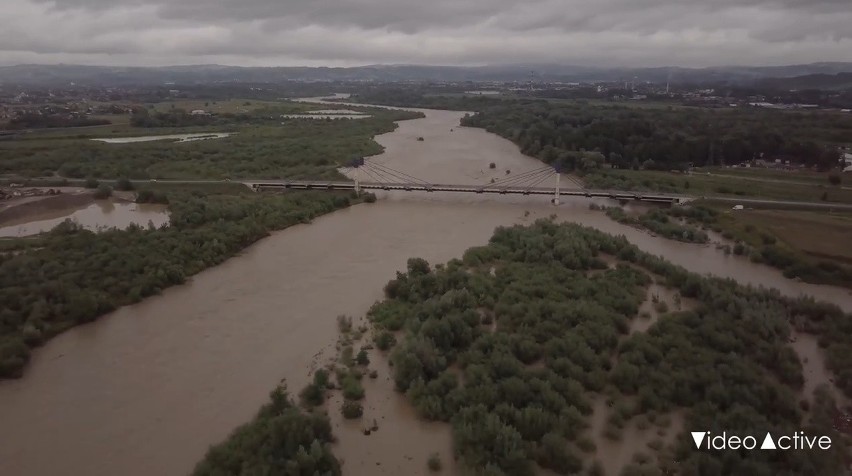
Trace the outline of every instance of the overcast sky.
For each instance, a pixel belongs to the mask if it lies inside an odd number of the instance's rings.
[[[603,66],[652,66],[771,65],[825,61],[852,61],[852,0],[0,0],[0,64],[35,63],[62,63],[134,65],[163,65],[213,63],[239,65],[320,65],[347,66],[367,64],[489,64],[546,62]]]

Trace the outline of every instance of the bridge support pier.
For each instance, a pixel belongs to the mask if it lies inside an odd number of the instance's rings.
[[[552,202],[555,206],[560,204],[560,180],[561,174],[557,172],[556,177],[556,181],[555,194],[553,200],[552,198]]]
[[[360,192],[359,173],[359,168],[356,167],[354,171],[354,190],[357,198],[360,196]]]

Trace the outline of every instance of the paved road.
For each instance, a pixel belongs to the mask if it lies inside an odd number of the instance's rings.
[[[757,199],[752,199],[737,197],[704,196],[699,198],[719,202],[730,203],[732,204],[749,205],[798,208],[804,208],[830,210],[835,210],[852,211],[852,204],[848,204],[828,202],[808,202],[779,200]]]
[[[683,196],[685,203],[696,200],[708,200],[736,205],[751,205],[769,207],[810,209],[844,211],[852,211],[852,204],[848,204],[828,202],[809,202],[752,198],[717,196]],[[169,179],[155,180],[133,180],[134,183],[158,183],[178,185],[183,184],[213,184],[236,183],[250,187],[254,184],[261,183],[282,183],[291,181],[280,179],[240,179],[236,180],[192,179]],[[69,184],[83,184],[86,180],[80,179],[67,179]],[[116,180],[100,179],[104,182],[115,182]],[[638,192],[625,191],[625,195]],[[643,194],[652,194],[652,192]]]

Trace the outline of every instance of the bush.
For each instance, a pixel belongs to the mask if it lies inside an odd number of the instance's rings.
[[[99,184],[94,194],[94,199],[104,199],[109,198],[112,194],[113,190],[109,185],[103,184]]]
[[[84,184],[84,187],[88,189],[97,189],[100,183],[97,179],[91,178],[87,178]]]
[[[344,315],[339,315],[337,318],[338,329],[340,333],[345,334],[349,333],[352,329],[352,318]]]
[[[396,340],[394,336],[391,332],[385,330],[380,332],[375,338],[374,340],[378,349],[382,351],[386,351],[393,347],[396,343]]]
[[[137,195],[136,199],[136,203],[149,203],[168,204],[169,202],[167,195],[165,193],[158,191],[147,190],[141,190]]]
[[[341,383],[342,392],[345,398],[351,400],[359,400],[363,398],[365,394],[365,392],[359,381],[353,375],[347,375]]]
[[[372,193],[364,193],[364,202],[367,203],[374,203],[378,200],[377,199],[376,195]]]
[[[121,178],[116,181],[116,187],[115,185],[116,190],[123,191],[129,191],[134,190],[134,186],[132,182],[127,178]]]
[[[434,472],[438,472],[442,470],[442,463],[440,457],[437,453],[433,453],[427,460],[427,466],[430,471]]]
[[[312,383],[308,385],[301,391],[299,395],[302,405],[308,408],[321,405],[325,400],[325,388]]]
[[[604,476],[605,474],[602,464],[597,460],[593,462],[588,471],[588,476]]]
[[[496,164],[493,162],[489,164],[489,168],[492,169],[496,169]]]
[[[828,178],[830,184],[836,186],[841,185],[842,181],[841,175],[837,174],[830,174]]]
[[[347,419],[355,419],[360,418],[363,414],[363,408],[361,404],[357,401],[345,400],[342,406],[342,415]]]
[[[332,431],[328,416],[306,413],[293,406],[283,388],[272,392],[271,401],[262,408],[254,420],[236,429],[226,441],[210,448],[204,458],[192,472],[192,476],[209,476],[231,474],[320,474],[334,476],[342,475],[340,465],[331,451]]]
[[[369,364],[369,359],[368,355],[366,351],[362,349],[363,350],[360,350],[355,359],[357,364],[360,365],[365,366]]]

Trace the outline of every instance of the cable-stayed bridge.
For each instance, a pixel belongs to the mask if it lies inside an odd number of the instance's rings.
[[[249,182],[250,187],[258,191],[287,190],[350,190],[358,192],[365,190],[405,191],[410,192],[449,192],[482,194],[541,195],[551,196],[554,203],[558,203],[560,197],[567,196],[605,198],[627,201],[636,200],[641,201],[676,204],[690,200],[690,197],[652,192],[586,189],[580,184],[567,177],[562,176],[556,169],[548,166],[494,180],[485,185],[431,183],[381,164],[357,158],[351,165],[354,178],[352,182],[344,181],[310,180],[266,180]],[[580,187],[566,189],[560,187],[560,181],[565,178]],[[555,187],[542,185],[555,179]]]

